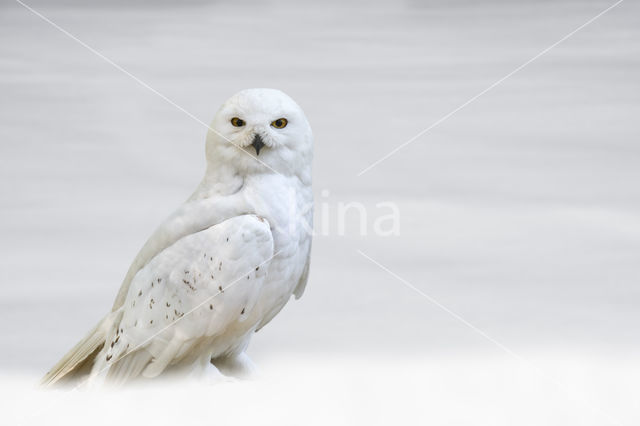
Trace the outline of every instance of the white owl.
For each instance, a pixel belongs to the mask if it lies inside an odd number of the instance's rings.
[[[43,379],[44,384],[77,382],[79,378],[121,384],[139,378],[149,378],[169,374],[209,375],[211,371],[239,375],[252,369],[252,363],[244,353],[252,334],[269,322],[283,307],[293,294],[299,299],[307,282],[311,244],[312,200],[311,180],[312,132],[303,111],[292,99],[280,91],[271,89],[247,89],[228,99],[216,114],[207,136],[206,147],[207,170],[203,179],[192,196],[155,231],[134,260],[123,282],[112,309]]]

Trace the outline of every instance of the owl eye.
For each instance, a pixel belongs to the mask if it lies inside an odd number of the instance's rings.
[[[231,124],[236,127],[241,127],[245,125],[246,123],[241,119],[237,117],[233,117],[231,120]]]
[[[287,126],[288,122],[289,121],[285,118],[279,118],[271,123],[271,126],[275,127],[273,128],[281,129]]]

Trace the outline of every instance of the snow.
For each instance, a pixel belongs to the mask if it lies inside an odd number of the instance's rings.
[[[504,425],[632,425],[638,423],[637,390],[640,370],[635,359],[622,357],[615,360],[592,357],[586,362],[582,354],[554,353],[552,358],[537,356],[535,367],[499,357],[461,356],[425,359],[400,356],[388,359],[374,355],[363,358],[343,357],[326,357],[282,358],[265,362],[259,379],[253,381],[233,382],[210,385],[166,383],[149,387],[124,389],[116,391],[48,392],[34,390],[24,377],[5,378],[0,388],[4,417],[8,424],[151,424],[164,425],[187,424],[345,425],[360,424],[383,425],[393,424]],[[548,371],[555,375],[553,384],[544,376]]]

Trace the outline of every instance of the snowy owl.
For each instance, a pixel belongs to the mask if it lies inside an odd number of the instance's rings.
[[[252,371],[253,365],[245,353],[252,333],[258,331],[276,315],[293,295],[299,299],[307,282],[311,246],[312,198],[311,182],[312,132],[303,111],[290,97],[275,89],[248,89],[238,93],[225,102],[215,116],[206,138],[207,168],[203,179],[191,197],[155,231],[135,258],[120,288],[111,311],[43,377],[43,384],[79,382],[122,384],[137,379],[169,375],[207,377],[218,375],[241,375]]]

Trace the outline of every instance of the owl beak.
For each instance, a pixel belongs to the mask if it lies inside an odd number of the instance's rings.
[[[256,134],[254,137],[254,138],[251,145],[252,146],[255,148],[257,156],[258,154],[259,156],[260,151],[265,145],[260,135]]]

